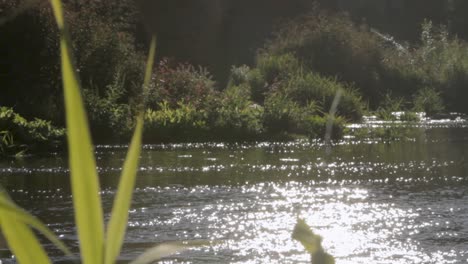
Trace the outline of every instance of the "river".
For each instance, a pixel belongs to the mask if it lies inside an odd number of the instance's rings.
[[[290,142],[262,142],[251,144],[227,144],[217,143],[195,144],[145,145],[129,220],[126,240],[120,261],[125,262],[134,258],[148,248],[160,242],[200,239],[218,241],[214,246],[191,250],[166,259],[163,263],[309,263],[309,257],[297,242],[291,240],[291,232],[297,217],[303,217],[324,240],[324,247],[342,264],[378,263],[466,263],[468,259],[468,128],[467,122],[447,122],[415,127],[416,136],[408,140],[385,142],[374,140],[345,139],[328,148],[321,142],[294,141]],[[0,183],[7,188],[15,201],[45,222],[74,250],[79,250],[75,232],[66,156],[55,154],[40,157],[28,157],[21,160],[0,161]],[[101,180],[104,209],[108,217],[127,146],[98,146],[95,151]],[[53,246],[46,242],[45,246],[57,263],[68,262]],[[0,260],[4,263],[14,263],[8,250],[0,248]]]

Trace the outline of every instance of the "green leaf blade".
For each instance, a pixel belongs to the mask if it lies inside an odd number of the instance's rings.
[[[139,115],[137,119],[137,125],[127,155],[123,169],[116,197],[114,201],[111,216],[106,233],[105,260],[104,264],[110,264],[114,263],[118,256],[122,246],[127,226],[128,213],[131,203],[134,186],[138,167],[138,163],[141,151],[141,146],[143,126],[143,116]]]
[[[69,162],[72,185],[73,200],[75,211],[75,219],[80,240],[80,246],[84,263],[99,263],[103,260],[102,255],[104,240],[103,214],[100,195],[98,178],[90,134],[78,83],[74,69],[71,63],[71,59],[68,55],[68,44],[62,39],[62,65],[64,82],[67,124],[69,152]]]
[[[21,221],[19,219],[17,214],[11,210],[4,209],[4,207],[0,207],[0,229],[3,233],[10,248],[17,258],[19,263],[30,263],[47,264],[51,262],[37,238],[29,227]],[[0,193],[0,197],[3,203],[8,200],[4,193]]]
[[[0,210],[11,213],[15,215],[17,221],[30,226],[40,232],[59,249],[66,255],[71,256],[73,255],[64,243],[60,241],[56,235],[46,226],[35,217],[30,214],[22,209],[5,197],[5,195],[0,194]]]
[[[137,118],[136,127],[125,161],[116,197],[114,201],[110,220],[107,228],[104,261],[105,264],[110,264],[114,263],[118,256],[122,246],[127,226],[128,216],[128,212],[130,208],[138,167],[141,150],[144,121],[144,101],[141,106],[140,112]],[[145,76],[143,85],[143,89],[146,90],[150,83],[156,50],[156,38],[152,37],[145,73]]]
[[[51,0],[52,5],[59,29],[61,33],[60,38],[62,73],[63,82],[67,125],[69,153],[69,161],[75,217],[80,245],[81,254],[84,264],[94,264],[103,262],[104,236],[103,214],[101,200],[99,193],[99,184],[96,167],[88,124],[80,91],[80,86],[73,62],[70,43],[63,19],[63,11],[61,5],[60,0]]]

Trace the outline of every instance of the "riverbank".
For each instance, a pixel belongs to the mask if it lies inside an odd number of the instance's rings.
[[[467,115],[456,113],[438,114],[431,117],[422,112],[392,112],[382,117],[377,111],[372,115],[363,116],[362,121],[353,123],[345,122],[343,118],[336,119],[332,128],[330,140],[350,140],[379,141],[388,142],[404,140],[413,140],[418,137],[421,132],[414,128],[426,129],[441,126],[462,126],[467,124]],[[179,123],[161,122],[147,122],[144,135],[144,144],[203,142],[239,143],[244,142],[265,142],[269,141],[284,142],[299,140],[319,141],[325,139],[327,121],[327,117],[316,117],[308,119],[309,125],[302,133],[293,133],[285,131],[276,132],[260,130],[256,133],[245,133],[242,129],[212,128],[206,128],[195,130],[187,126],[183,127]],[[37,119],[33,121],[28,121],[9,108],[1,107],[0,112],[0,157],[19,157],[44,153],[61,152],[65,150],[65,129],[54,126],[48,121]],[[96,145],[128,144],[127,135],[121,133],[116,135],[110,135],[104,140],[98,136],[94,141]],[[258,124],[262,124],[264,116],[258,115]],[[146,116],[162,114],[150,111]],[[91,128],[97,135],[101,133]]]
[[[27,154],[34,153],[57,151],[64,148],[65,144],[65,129],[53,126],[50,121],[43,120],[41,119],[27,120],[20,115],[14,112],[13,109],[5,107],[0,107],[0,157],[19,157]]]

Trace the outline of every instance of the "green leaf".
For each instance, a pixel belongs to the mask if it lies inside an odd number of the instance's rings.
[[[42,264],[51,263],[39,241],[30,228],[20,220],[20,217],[13,211],[4,209],[4,207],[0,207],[0,228],[2,231],[10,248],[15,255],[19,263],[35,263]],[[0,192],[0,196],[3,202],[6,199],[4,194]]]
[[[115,199],[106,235],[105,260],[105,264],[110,264],[114,263],[118,256],[122,245],[127,225],[128,215],[128,211],[130,207],[138,165],[141,147],[143,124],[143,117],[141,114],[137,119],[137,123],[136,128],[123,169],[118,191]]]
[[[144,117],[143,106],[138,116],[135,130],[124,165],[116,197],[113,204],[113,207],[106,235],[105,255],[105,259],[104,263],[109,264],[114,263],[118,256],[122,246],[127,225],[128,215],[128,211],[130,207],[138,166],[139,157],[140,157],[142,137],[144,121]],[[150,48],[146,69],[144,85],[144,89],[148,87],[151,76],[155,52],[156,46],[156,39],[153,37]]]
[[[154,61],[154,59],[156,52],[156,45],[157,43],[156,36],[153,36],[151,41],[150,48],[147,60],[144,82],[143,86],[145,90],[148,88],[151,80],[152,73]]]
[[[30,214],[19,207],[2,194],[0,192],[0,210],[10,213],[15,215],[17,221],[27,225],[34,228],[40,232],[48,239],[59,249],[65,254],[69,256],[73,255],[69,249],[65,245],[65,244],[58,239],[51,230],[35,217]]]
[[[99,185],[90,134],[80,91],[80,86],[73,62],[71,51],[71,46],[63,17],[63,12],[60,0],[51,0],[54,13],[59,28],[61,33],[60,38],[62,74],[64,90],[69,152],[69,161],[75,217],[80,245],[82,259],[84,264],[94,264],[103,262],[104,236],[103,215],[101,201],[99,194]]]
[[[137,258],[129,264],[149,264],[179,252],[185,251],[189,249],[195,247],[208,246],[211,244],[207,241],[197,240],[196,241],[176,242],[166,243],[158,245],[148,250]]]

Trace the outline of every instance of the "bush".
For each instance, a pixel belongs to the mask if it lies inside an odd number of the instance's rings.
[[[429,116],[443,112],[445,107],[442,99],[439,92],[438,92],[433,89],[429,88],[420,89],[414,96],[413,105],[413,110],[417,112],[424,112]]]
[[[64,123],[63,108],[63,94],[61,88],[62,83],[60,71],[59,42],[59,33],[48,1],[36,1],[32,3],[22,0],[12,0],[10,1],[0,1],[0,9],[5,17],[12,16],[7,22],[0,25],[0,35],[4,38],[9,40],[0,42],[0,59],[2,66],[2,74],[6,77],[0,79],[0,85],[2,89],[1,105],[13,107],[20,113],[28,118],[37,117],[48,119],[60,124]],[[135,38],[137,24],[136,5],[130,0],[119,1],[101,0],[82,1],[68,1],[64,3],[66,11],[65,18],[72,26],[71,38],[74,44],[73,48],[76,55],[76,65],[80,73],[82,82],[85,87],[92,87],[98,90],[101,97],[106,94],[106,87],[113,82],[113,77],[116,72],[125,72],[125,82],[126,96],[130,99],[141,93],[142,71],[145,60],[141,53],[136,49]],[[18,32],[27,32],[27,34],[18,34]]]
[[[133,127],[133,117],[131,104],[126,103],[124,98],[127,92],[124,87],[125,77],[118,73],[113,77],[115,78],[114,82],[106,87],[105,94],[101,96],[98,88],[84,89],[84,98],[94,139],[100,142],[113,142],[128,138]]]
[[[300,72],[302,67],[300,62],[291,54],[286,54],[276,55],[265,53],[260,53],[257,59],[256,70],[251,71],[248,79],[252,92],[253,100],[259,103],[263,103],[267,92],[273,88],[277,84],[285,80],[287,80],[299,72]]]
[[[383,120],[394,121],[398,118],[392,113],[395,112],[402,111],[405,107],[405,103],[403,98],[394,97],[389,94],[386,94],[383,101],[376,111],[377,117],[378,117]]]
[[[271,55],[292,54],[300,59],[306,69],[312,70],[324,76],[335,78],[340,82],[353,83],[366,98],[372,99],[371,103],[377,105],[379,97],[389,89],[385,79],[385,69],[383,63],[385,48],[379,37],[364,26],[358,27],[344,14],[330,14],[319,10],[315,10],[308,15],[297,19],[287,24],[276,33],[276,35],[266,47],[263,52]]]
[[[265,128],[268,133],[274,134],[290,132],[296,132],[298,129],[298,125],[301,120],[303,116],[303,109],[299,105],[286,95],[278,92],[273,92],[266,98],[264,108],[264,115],[263,120]]]
[[[464,99],[468,94],[468,44],[449,35],[445,27],[436,27],[426,21],[422,26],[420,44],[406,47],[395,42],[392,38],[378,32],[364,25],[357,26],[345,14],[331,14],[316,9],[308,15],[294,20],[282,27],[261,52],[260,58],[274,58],[291,55],[299,60],[302,66],[302,71],[308,72],[312,71],[326,77],[335,78],[337,82],[352,84],[369,103],[371,110],[381,110],[390,93],[395,100],[401,98],[404,102],[408,102],[419,96],[420,101],[416,103],[418,108],[424,108],[422,94],[419,90],[431,87],[435,93],[429,94],[436,105],[436,109],[427,109],[431,112],[444,110],[441,105],[447,106],[447,110],[452,111],[468,112],[468,108]],[[269,72],[273,75],[280,76],[274,69],[278,68],[273,67]],[[283,64],[294,65],[285,60]],[[438,92],[442,101],[437,100]],[[401,110],[407,108],[406,103]],[[287,68],[282,71],[290,72]]]
[[[1,139],[0,146],[1,155],[10,155],[24,152],[29,150],[34,151],[49,151],[59,148],[64,142],[65,130],[56,127],[51,124],[51,122],[36,118],[32,121],[28,121],[23,117],[13,111],[13,109],[5,107],[0,107],[0,135]]]
[[[219,107],[217,110],[217,118],[214,126],[219,134],[220,134],[224,137],[235,139],[244,138],[252,138],[259,135],[263,132],[263,127],[262,120],[264,111],[262,106],[250,101],[250,94],[249,87],[243,86],[240,87],[236,86],[231,86],[222,93]]]
[[[194,105],[189,103],[179,102],[175,108],[172,108],[169,102],[164,101],[158,106],[158,110],[147,109],[145,116],[145,130],[146,128],[145,140],[152,142],[171,141],[175,140],[182,141],[191,141],[203,138],[205,136],[208,129],[207,124],[207,112],[198,110]]]
[[[302,124],[302,128],[304,132],[310,139],[321,138],[326,138],[327,130],[327,126],[330,121],[331,126],[330,137],[332,139],[339,139],[343,137],[345,130],[345,119],[341,117],[337,116],[338,117],[331,118],[327,115],[324,116],[313,115],[306,117]]]
[[[153,75],[153,80],[144,98],[148,109],[146,113],[147,127],[149,131],[146,138],[151,141],[198,140],[206,138],[208,129],[214,129],[214,124],[217,118],[217,112],[220,106],[219,101],[220,101],[219,92],[215,90],[215,83],[207,70],[201,67],[197,68],[188,64],[173,64],[167,59],[163,59],[158,64]]]
[[[184,104],[189,103],[196,108],[206,108],[210,102],[211,98],[216,97],[218,92],[215,89],[215,83],[207,70],[201,67],[197,68],[189,64],[172,64],[168,59],[164,59],[159,62],[156,68],[152,83],[146,96],[147,104],[149,108],[156,110],[164,102],[168,103],[171,108],[177,107],[181,102]]]
[[[236,84],[235,89],[239,89],[238,86],[251,91],[243,96],[247,98],[250,97],[256,102],[264,106],[263,124],[266,132],[270,134],[293,133],[304,133],[301,123],[311,116],[321,116],[330,109],[338,91],[341,91],[341,102],[338,106],[338,113],[347,119],[357,121],[361,119],[364,111],[364,105],[358,93],[352,87],[345,85],[330,77],[324,77],[302,65],[298,59],[291,53],[287,53],[278,55],[261,52],[258,57],[256,67],[252,69],[245,67],[232,69],[232,83]]]
[[[364,106],[359,95],[351,88],[345,86],[332,79],[323,77],[313,72],[311,72],[304,74],[298,73],[286,82],[282,82],[279,86],[285,94],[288,94],[294,101],[299,103],[302,106],[306,106],[311,102],[315,102],[319,103],[323,111],[328,111],[331,109],[333,101],[339,91],[341,91],[341,99],[337,109],[339,114],[349,119],[356,121],[360,120],[364,110]]]
[[[415,111],[425,111],[431,115],[446,110],[453,111],[468,112],[468,108],[464,99],[468,94],[466,87],[468,84],[468,44],[456,38],[451,37],[445,27],[435,27],[431,22],[427,21],[422,26],[420,44],[412,48],[410,52],[403,54],[389,53],[389,57],[386,61],[391,68],[402,76],[412,80],[413,86],[408,89],[409,92],[407,98],[413,100]]]
[[[86,16],[73,17],[72,21],[73,25],[72,38],[75,44],[74,52],[77,56],[77,67],[84,87],[93,87],[98,90],[100,96],[105,95],[107,86],[113,83],[115,74],[119,72],[125,74],[124,84],[122,84],[126,91],[127,96],[131,98],[141,94],[141,84],[143,81],[144,57],[140,52],[136,50],[133,37],[127,33],[122,31],[118,26],[109,22],[113,18],[103,16],[94,9],[92,4],[83,6],[81,12],[86,12]]]

